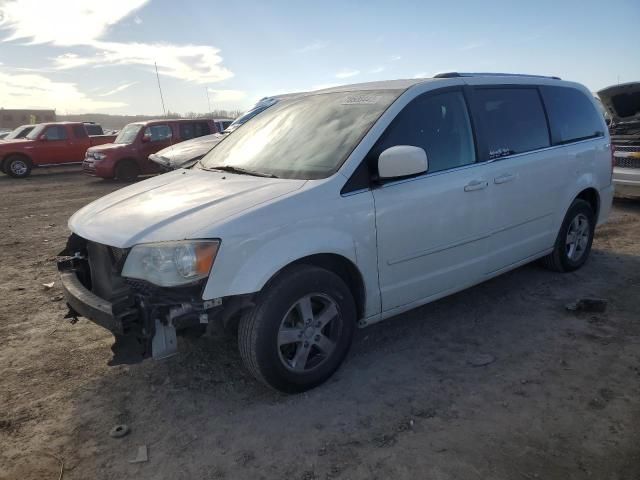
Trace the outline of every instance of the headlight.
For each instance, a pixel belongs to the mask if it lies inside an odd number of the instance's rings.
[[[93,152],[93,158],[97,160],[101,160],[107,157],[106,156],[106,155],[102,153]]]
[[[135,278],[145,280],[162,287],[169,287],[187,284],[205,278],[209,275],[220,245],[220,240],[194,240],[191,241],[162,242],[136,245],[129,253],[122,271],[122,277]]]

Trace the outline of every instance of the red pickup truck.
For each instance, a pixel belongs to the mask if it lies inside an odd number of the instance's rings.
[[[89,135],[87,127],[91,127],[91,132],[102,132],[101,126],[94,124],[88,125],[78,122],[39,123],[25,138],[4,141],[0,141],[0,165],[2,172],[16,178],[23,178],[29,176],[33,167],[40,167],[73,164],[82,162],[86,151],[89,147],[114,141],[115,135]]]
[[[215,133],[219,130],[214,121],[207,119],[163,119],[132,123],[125,126],[113,142],[88,149],[83,164],[83,170],[86,174],[110,179],[114,178],[125,181],[132,181],[140,175],[156,173],[160,171],[159,165],[149,160],[149,155],[177,143],[194,138]]]

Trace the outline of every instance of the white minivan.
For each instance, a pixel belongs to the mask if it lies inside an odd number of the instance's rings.
[[[583,86],[551,77],[499,74],[446,73],[430,79],[402,80],[353,85],[302,94],[279,102],[225,138],[191,169],[177,170],[116,191],[82,208],[68,220],[72,235],[57,262],[71,317],[85,317],[115,333],[117,345],[133,337],[142,347],[141,357],[161,358],[176,353],[176,331],[195,326],[237,329],[240,354],[248,370],[262,382],[284,392],[304,391],[323,382],[339,367],[348,351],[355,328],[367,326],[471,286],[537,259],[556,272],[574,271],[587,261],[596,225],[606,221],[612,203],[612,161],[608,129],[589,91]]]

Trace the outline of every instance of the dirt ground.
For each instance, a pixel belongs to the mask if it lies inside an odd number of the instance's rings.
[[[347,362],[327,384],[300,396],[284,396],[259,385],[244,371],[232,338],[182,338],[179,355],[163,362],[146,361],[138,365],[109,367],[111,335],[84,319],[74,325],[62,319],[65,312],[53,257],[63,248],[67,235],[66,220],[78,207],[123,185],[85,177],[72,170],[42,171],[23,181],[0,177],[0,479],[58,479],[63,465],[63,479],[388,479],[392,478],[457,479],[640,479],[640,202],[616,202],[610,223],[598,230],[590,262],[578,272],[561,275],[530,265],[453,296],[358,332]],[[609,301],[605,314],[571,313],[564,305],[583,296],[603,297]],[[120,440],[109,437],[110,428],[122,422],[130,426],[131,432]],[[148,446],[148,462],[130,464],[142,444]],[[56,282],[50,290],[42,284]]]

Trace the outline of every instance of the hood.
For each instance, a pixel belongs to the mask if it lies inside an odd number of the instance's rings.
[[[0,139],[0,146],[3,145],[21,143],[33,142],[35,140],[32,140],[24,138],[19,138],[17,139]]]
[[[81,237],[118,248],[127,248],[139,243],[188,239],[196,232],[213,227],[218,223],[238,213],[299,189],[305,184],[306,180],[275,179],[233,174],[226,172],[213,172],[196,169],[186,170],[182,169],[149,179],[116,191],[89,204],[74,214],[69,221],[69,228]]]
[[[150,155],[151,160],[163,166],[172,170],[186,166],[190,163],[193,163],[204,155],[223,139],[224,135],[217,133],[216,134],[208,135],[188,140],[168,147],[154,154]]]
[[[90,147],[87,151],[95,152],[108,151],[113,151],[130,148],[133,144],[124,144],[108,143],[103,144]]]
[[[633,121],[640,121],[640,82],[632,82],[628,83],[611,86],[597,92],[598,95],[607,111],[611,116],[614,123]]]

